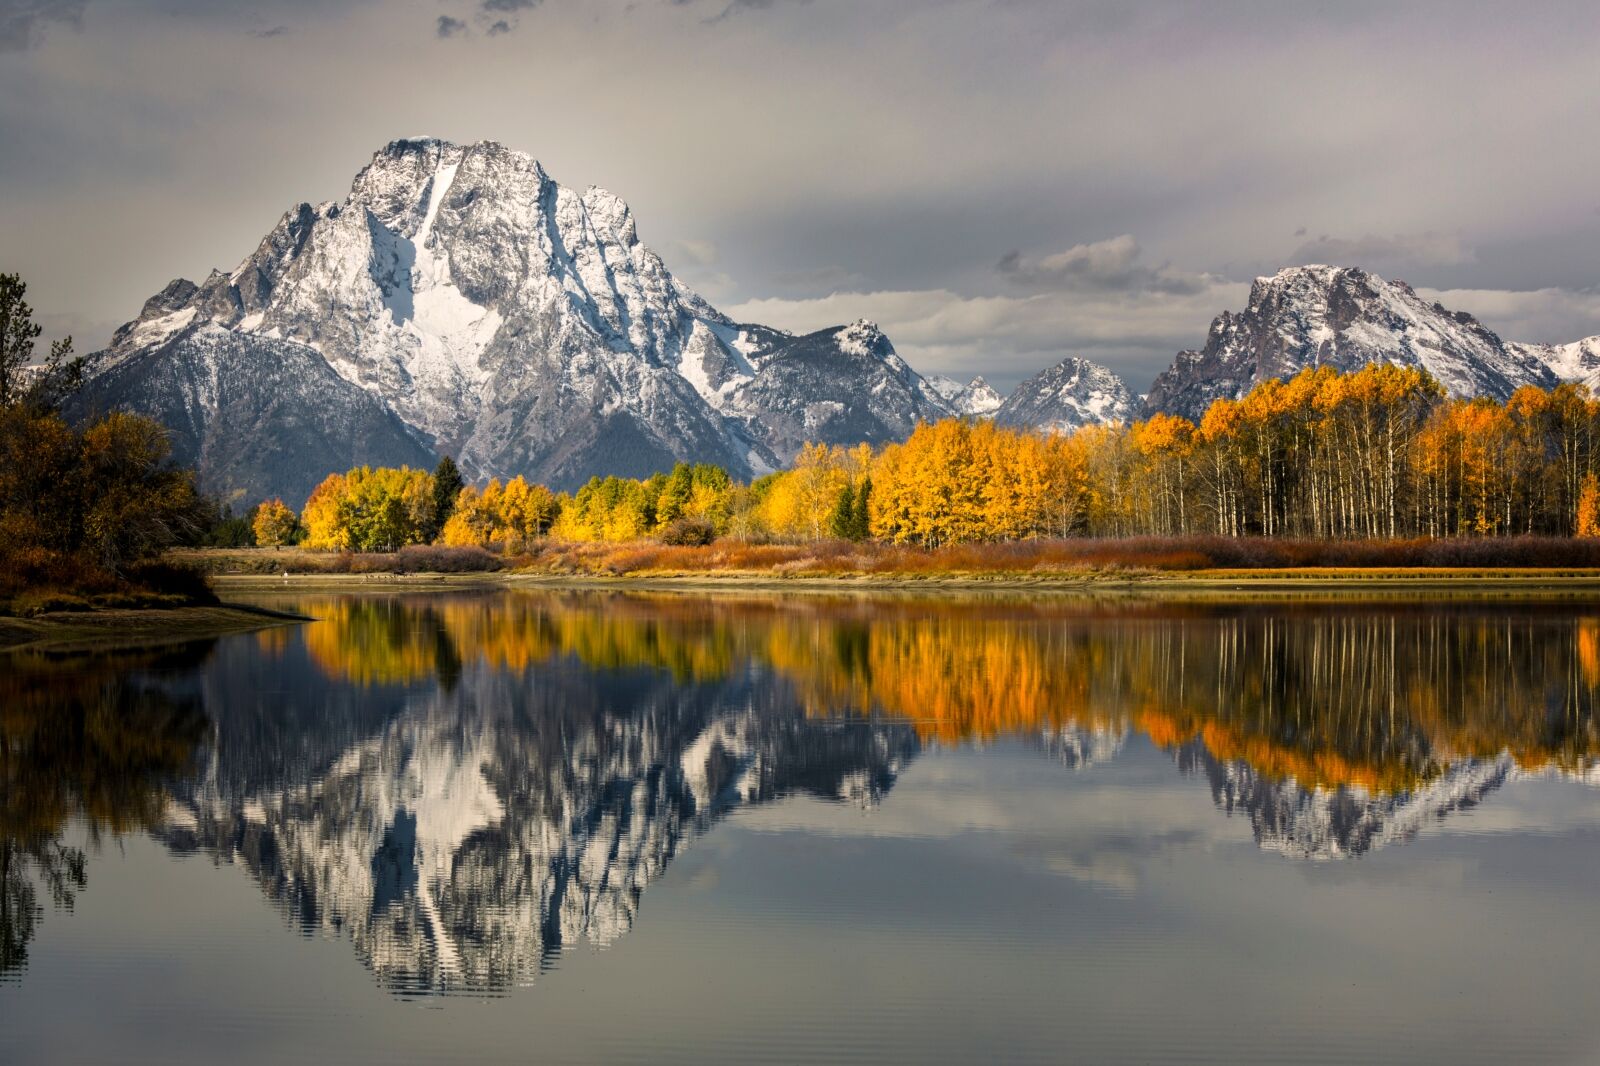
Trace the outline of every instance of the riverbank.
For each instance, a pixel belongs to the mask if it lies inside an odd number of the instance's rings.
[[[724,538],[705,545],[670,545],[648,539],[616,543],[536,540],[515,554],[477,548],[413,545],[391,553],[340,553],[299,549],[203,549],[172,552],[169,561],[209,575],[334,576],[510,573],[566,578],[657,578],[710,577],[729,580],[860,579],[895,582],[999,580],[1011,583],[1139,579],[1148,575],[1225,580],[1244,574],[1256,579],[1447,579],[1478,576],[1503,577],[1600,576],[1600,538],[1488,537],[1433,540],[1328,540],[1186,536],[1070,539],[956,544],[933,548],[869,541],[828,540],[796,543],[753,543]]]
[[[1224,543],[1192,538],[1184,541],[1058,542],[966,546],[930,551],[878,544],[749,545],[726,541],[699,547],[671,547],[648,541],[621,545],[542,543],[527,554],[507,558],[474,549],[424,549],[386,555],[341,555],[292,549],[231,549],[175,552],[172,561],[204,571],[215,588],[251,594],[271,592],[422,591],[479,588],[553,588],[780,594],[897,592],[1116,595],[1242,599],[1393,594],[1451,598],[1600,599],[1600,565],[1528,565],[1537,556],[1567,553],[1572,542],[1470,542],[1465,544],[1309,545],[1298,542]],[[1412,562],[1380,565],[1195,565],[1226,552],[1270,559],[1321,554],[1395,557]],[[1448,551],[1470,555],[1494,548],[1496,561],[1479,565],[1415,565],[1416,560]],[[1145,564],[1106,560],[1112,547]],[[1586,563],[1591,545],[1578,543],[1570,551]],[[449,565],[447,573],[418,563]]]
[[[395,594],[504,589],[778,595],[847,595],[890,594],[1123,597],[1242,602],[1326,599],[1395,598],[1441,600],[1600,601],[1600,570],[1381,569],[1307,568],[1293,571],[1194,571],[1182,573],[1107,569],[1037,573],[1030,572],[809,574],[776,574],[758,571],[652,571],[618,575],[508,571],[484,574],[344,574],[216,575],[211,579],[218,589],[236,595],[327,593]]]
[[[86,647],[101,648],[140,646],[212,637],[310,621],[303,615],[252,605],[224,603],[215,605],[177,607],[165,609],[109,609],[51,612],[25,618],[0,616],[0,651],[29,650],[69,650]]]

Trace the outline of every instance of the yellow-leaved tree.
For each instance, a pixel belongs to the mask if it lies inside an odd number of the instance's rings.
[[[297,515],[279,498],[273,498],[260,504],[256,510],[253,525],[253,530],[257,545],[277,548],[291,542],[298,526]]]

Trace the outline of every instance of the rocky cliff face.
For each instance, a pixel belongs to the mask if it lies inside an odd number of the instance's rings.
[[[1453,395],[1506,398],[1520,385],[1553,386],[1559,377],[1534,346],[1508,344],[1469,315],[1427,302],[1403,282],[1390,282],[1360,269],[1315,265],[1287,269],[1255,281],[1245,311],[1223,313],[1213,321],[1204,347],[1179,353],[1171,367],[1156,379],[1144,403],[1144,413],[1165,412],[1198,420],[1215,399],[1240,397],[1261,381],[1291,376],[1304,369],[1327,365],[1348,372],[1377,361],[1424,368]]]
[[[1020,384],[995,412],[997,424],[1014,427],[1032,427],[1056,431],[1068,431],[1086,425],[1129,421],[1136,412],[1133,399],[1121,378],[1107,368],[1083,359],[1069,357]]]
[[[322,474],[357,462],[420,463],[446,451],[473,477],[524,475],[570,488],[597,473],[644,475],[683,459],[718,463],[745,477],[785,462],[805,438],[845,444],[903,434],[917,418],[943,416],[950,409],[867,323],[801,337],[732,322],[678,280],[640,240],[628,205],[598,187],[580,193],[556,183],[533,158],[492,143],[462,146],[421,138],[394,142],[376,154],[340,203],[298,204],[237,268],[196,283],[174,281],[95,356],[79,412],[121,405],[149,414],[175,429],[180,460],[197,462],[208,488],[255,497],[278,492],[298,502]]]

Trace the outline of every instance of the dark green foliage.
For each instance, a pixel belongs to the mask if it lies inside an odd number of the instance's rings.
[[[841,491],[829,516],[828,527],[830,535],[838,539],[857,542],[867,540],[870,534],[869,507],[872,485],[870,479],[863,479],[859,489],[847,484]]]
[[[208,516],[212,523],[199,539],[204,546],[220,548],[240,548],[257,546],[253,525],[257,508],[253,507],[242,517],[235,517],[231,505],[226,505]]]
[[[870,539],[870,499],[873,488],[871,478],[864,478],[855,498],[851,524],[851,534],[850,539],[858,541]]]
[[[845,540],[855,540],[855,490],[847,483],[841,490],[829,517],[829,534],[835,538]]]
[[[52,343],[48,357],[41,365],[31,366],[35,342],[43,328],[32,321],[32,308],[25,302],[26,285],[17,274],[0,274],[0,408],[18,405],[52,411],[81,384],[83,377],[83,359],[72,357],[72,339],[68,337]]]
[[[150,420],[115,411],[73,428],[55,408],[78,380],[80,364],[63,362],[71,345],[58,343],[43,368],[28,365],[39,331],[23,298],[25,287],[15,275],[0,275],[0,599],[9,600],[28,592],[55,592],[79,595],[130,591],[138,586],[133,567],[173,545],[196,543],[209,526],[207,508],[196,490],[192,473],[171,463],[167,431]]]
[[[446,455],[439,460],[433,475],[433,520],[430,529],[426,531],[428,541],[436,540],[455,509],[458,496],[464,485],[464,481],[456,464],[450,456]]]

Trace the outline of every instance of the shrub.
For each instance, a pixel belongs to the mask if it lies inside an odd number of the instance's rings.
[[[18,616],[29,617],[52,612],[78,612],[91,610],[91,604],[81,597],[62,592],[47,589],[25,591],[13,601],[12,609]]]
[[[491,572],[502,568],[502,559],[486,549],[475,546],[448,547],[432,545],[407,545],[388,558],[390,571],[397,573],[412,573],[417,572],[440,573]]]
[[[178,597],[183,602],[193,604],[216,604],[218,599],[199,570],[165,561],[151,561],[136,564],[127,568],[125,576],[129,584],[139,589],[171,597]]]
[[[709,545],[716,539],[715,529],[710,522],[699,519],[684,518],[672,522],[659,533],[658,538],[665,545],[679,547],[697,547]]]

